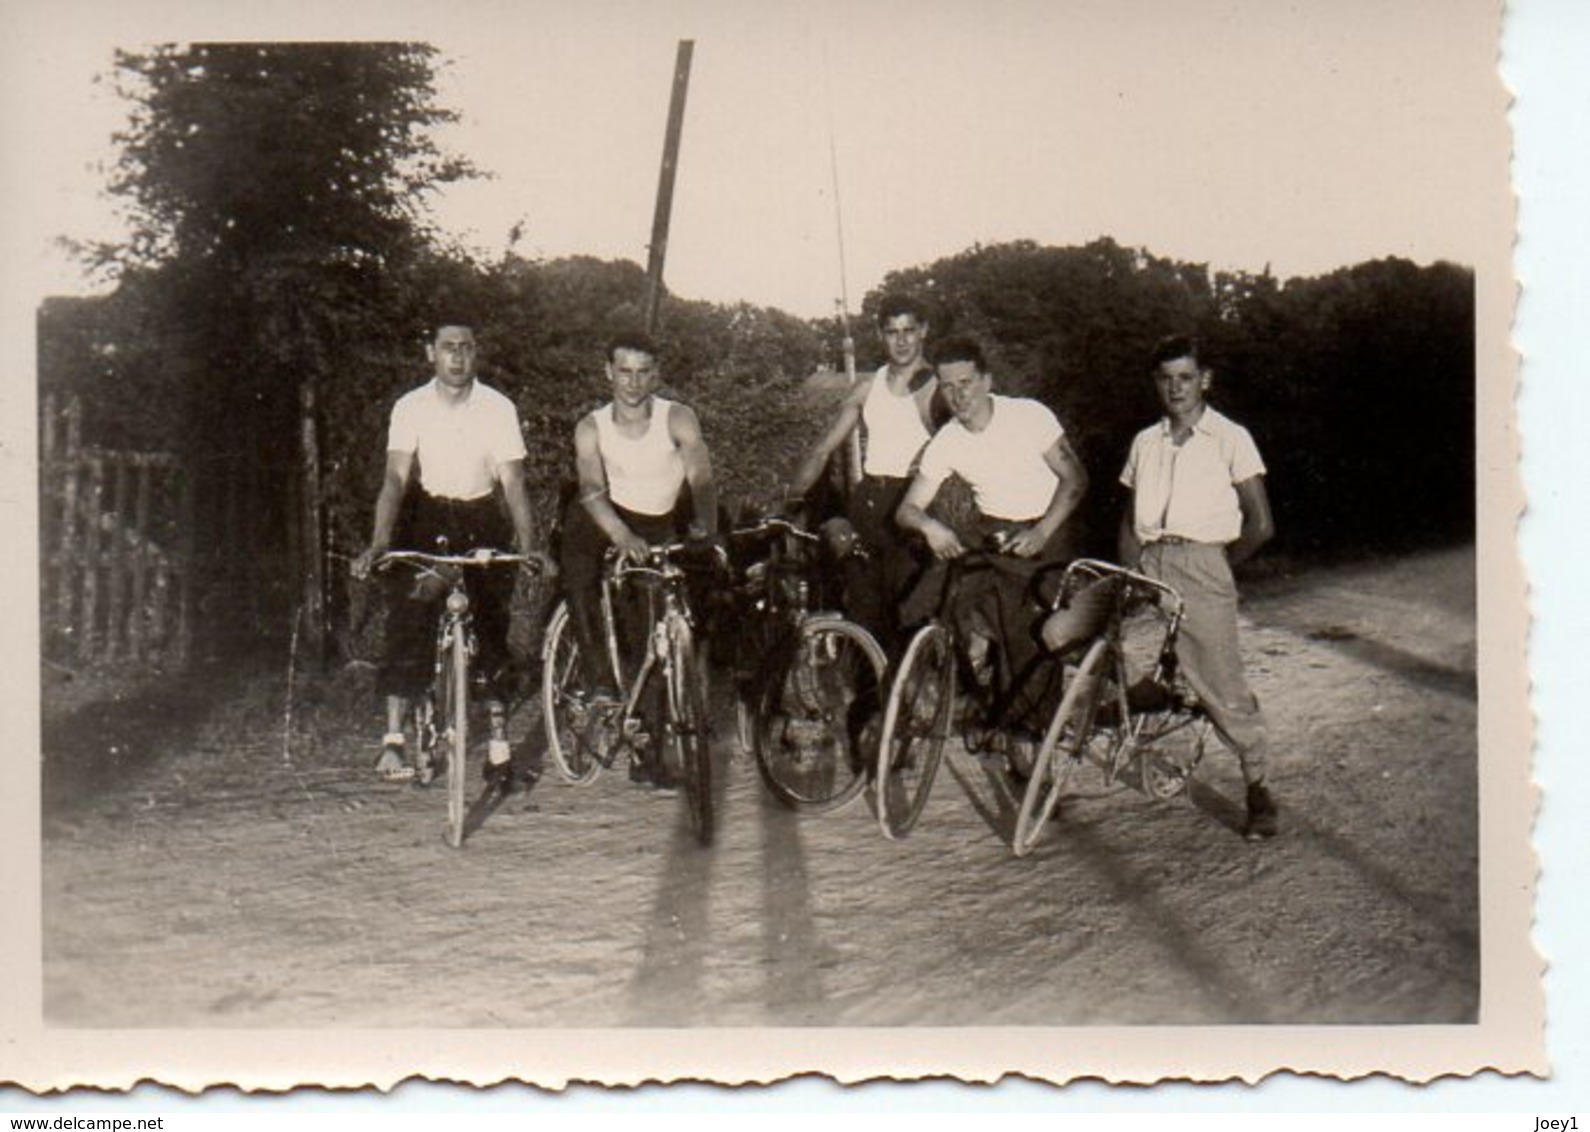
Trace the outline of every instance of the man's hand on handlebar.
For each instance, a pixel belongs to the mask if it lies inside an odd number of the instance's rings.
[[[362,581],[368,579],[377,560],[386,553],[388,548],[372,544],[351,561],[350,571],[353,578]]]
[[[540,577],[548,582],[553,582],[558,578],[560,570],[556,560],[546,551],[521,550],[521,555],[528,560],[527,565],[531,566]]]
[[[645,540],[626,527],[620,536],[613,540],[613,547],[621,563],[636,565],[644,564],[647,560],[650,548]]]
[[[966,548],[960,539],[952,529],[942,523],[935,521],[930,521],[921,527],[921,533],[935,557],[942,559],[953,559],[959,557],[966,552]]]
[[[1047,539],[1037,523],[1011,532],[1003,539],[1000,549],[1004,553],[1023,558],[1032,558],[1042,551]]]

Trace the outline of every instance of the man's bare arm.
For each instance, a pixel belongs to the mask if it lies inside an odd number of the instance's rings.
[[[965,548],[958,536],[951,528],[929,515],[927,510],[939,488],[919,474],[913,480],[895,514],[895,521],[903,528],[921,534],[937,558],[954,558],[965,552]]]
[[[626,554],[645,554],[645,544],[623,521],[611,504],[605,470],[598,443],[597,427],[594,420],[588,415],[580,421],[575,430],[576,465],[578,478],[580,503],[613,545]]]
[[[390,550],[393,532],[413,471],[414,453],[388,450],[382,483],[376,502],[372,534],[369,545],[354,562],[353,571],[356,577],[367,577],[376,558]]]
[[[804,496],[820,478],[829,459],[860,424],[862,407],[876,375],[861,379],[848,391],[834,420],[829,429],[804,459],[789,482],[786,493],[790,497]]]
[[[1241,531],[1237,540],[1227,545],[1228,560],[1234,565],[1247,559],[1274,536],[1274,524],[1263,476],[1256,475],[1235,484],[1242,515]]]
[[[1134,501],[1129,499],[1127,506],[1123,512],[1118,531],[1118,559],[1120,564],[1134,570],[1140,569],[1143,546],[1141,541],[1137,535],[1133,515]]]
[[[671,434],[681,453],[687,481],[690,485],[694,512],[694,525],[703,536],[711,537],[717,534],[718,514],[717,492],[709,453],[696,413],[687,406],[677,404],[672,407],[669,423]]]
[[[1038,521],[1012,538],[1007,546],[1010,552],[1021,557],[1031,557],[1039,553],[1075,510],[1087,489],[1089,477],[1067,438],[1061,435],[1043,454],[1045,462],[1058,478],[1046,512]]]

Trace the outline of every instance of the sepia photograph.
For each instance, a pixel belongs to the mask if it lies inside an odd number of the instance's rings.
[[[782,1076],[1252,1080],[1282,1069],[1350,1077],[1542,1071],[1542,964],[1529,940],[1535,872],[1512,347],[1510,142],[1495,0],[896,3],[463,3],[443,9],[257,14],[86,4],[27,82],[60,116],[31,126],[40,226],[20,281],[33,380],[9,391],[30,423],[36,609],[36,776],[5,805],[32,875],[6,947],[30,956],[5,1029],[30,1043],[13,1077],[27,1087],[323,1083],[773,1080]]]

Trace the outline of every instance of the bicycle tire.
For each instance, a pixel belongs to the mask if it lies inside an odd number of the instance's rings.
[[[690,820],[697,842],[704,847],[710,845],[715,835],[711,760],[704,684],[698,672],[693,640],[688,626],[678,621],[671,628],[668,642],[671,653],[668,730],[681,772]]]
[[[913,828],[926,805],[948,736],[954,709],[956,673],[950,633],[945,626],[935,621],[918,630],[909,642],[890,690],[881,733],[875,783],[878,817],[884,835],[893,841],[903,838]]]
[[[806,620],[771,657],[758,686],[753,743],[758,769],[768,790],[785,806],[800,812],[827,812],[843,808],[862,794],[877,753],[864,749],[882,720],[887,655],[866,629],[843,619],[828,617]]]
[[[1012,849],[1017,858],[1027,855],[1037,843],[1060,801],[1068,782],[1082,762],[1093,727],[1094,701],[1102,684],[1110,647],[1106,638],[1098,637],[1090,646],[1077,666],[1046,731],[1034,761],[1033,771],[1026,785],[1012,838]]]
[[[575,785],[587,785],[596,779],[605,766],[589,742],[583,707],[585,693],[580,654],[567,601],[560,601],[548,625],[542,651],[542,714],[548,752],[561,777]]]
[[[440,706],[441,714],[440,724],[445,736],[448,787],[447,792],[447,842],[455,849],[463,846],[466,804],[469,698],[469,673],[468,650],[461,626],[455,626],[443,668]]]

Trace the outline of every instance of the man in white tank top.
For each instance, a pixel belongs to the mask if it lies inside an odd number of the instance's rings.
[[[889,647],[898,642],[898,604],[919,571],[920,562],[892,519],[914,472],[916,463],[933,430],[934,374],[923,355],[929,327],[926,306],[909,296],[892,294],[880,303],[877,324],[889,360],[873,374],[863,378],[848,392],[831,427],[803,461],[786,487],[786,499],[798,500],[819,480],[830,457],[860,428],[864,438],[863,476],[852,490],[847,511],[868,557],[847,563],[846,611]]]
[[[631,557],[643,557],[649,545],[675,540],[682,532],[678,514],[684,485],[689,484],[693,516],[688,533],[702,537],[717,536],[717,494],[709,454],[696,413],[690,407],[659,398],[658,347],[649,336],[636,333],[617,336],[609,346],[606,371],[614,399],[582,418],[574,433],[579,492],[565,513],[561,552],[564,582],[576,637],[593,699],[614,700],[618,694],[607,666],[600,607],[600,583],[603,559],[610,546]],[[667,786],[660,763],[633,765],[630,775],[636,782]]]

